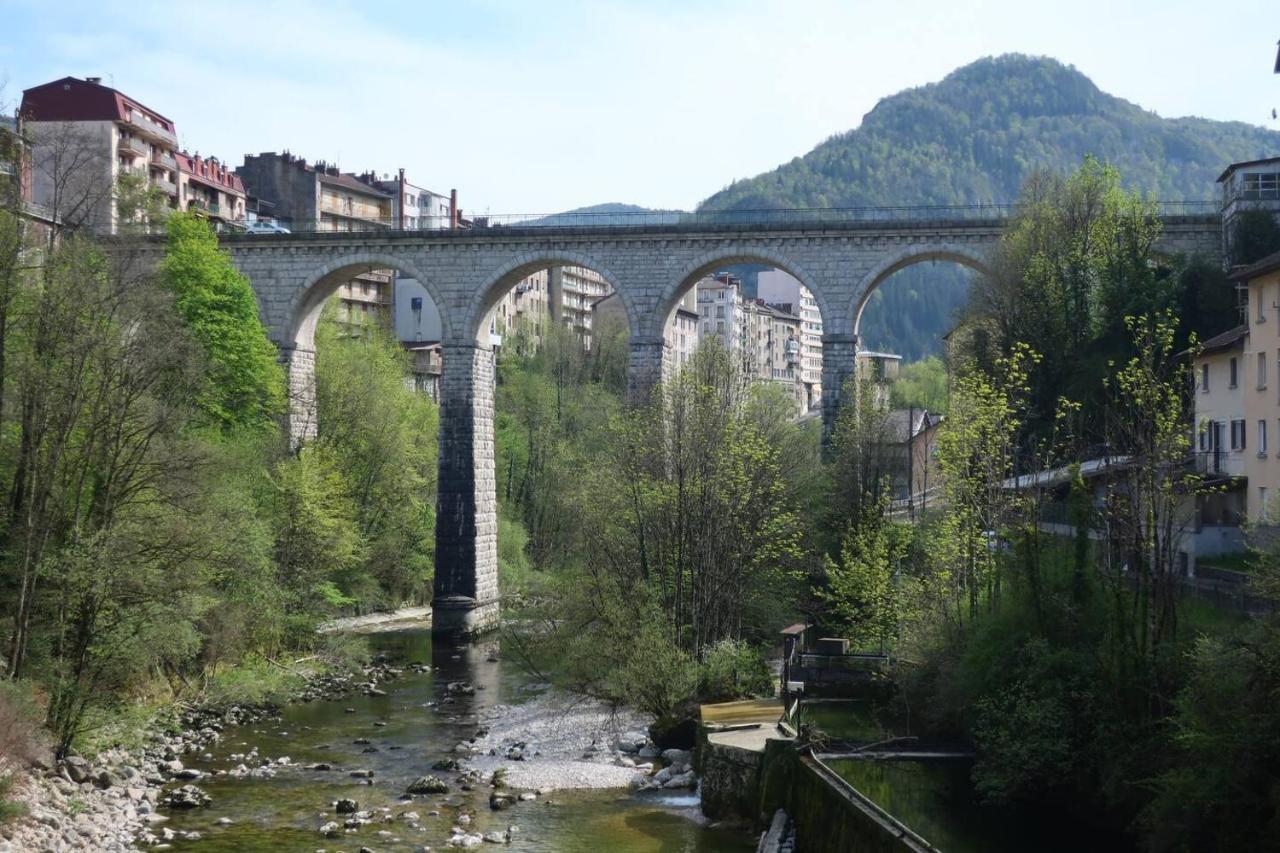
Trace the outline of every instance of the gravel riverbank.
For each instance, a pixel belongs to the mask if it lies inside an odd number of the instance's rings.
[[[22,819],[0,827],[0,853],[58,853],[89,850],[113,853],[147,847],[164,850],[177,836],[163,825],[168,820],[159,807],[180,808],[196,806],[204,795],[197,785],[205,773],[183,766],[183,755],[203,755],[211,744],[218,742],[225,726],[241,725],[276,714],[279,708],[232,705],[224,708],[198,707],[181,711],[176,733],[160,729],[147,733],[142,751],[106,750],[91,761],[75,755],[55,764],[51,758],[39,761],[20,781],[14,796],[26,805],[29,813]],[[373,695],[381,691],[377,685],[404,672],[379,662],[354,673],[322,673],[309,678],[290,702],[335,698],[358,692]],[[279,760],[254,755],[229,775],[271,775]],[[177,783],[179,788],[162,795],[163,787]],[[195,840],[189,832],[181,838]]]
[[[695,786],[689,753],[679,750],[658,750],[647,738],[650,717],[628,709],[616,709],[597,701],[550,692],[520,704],[496,706],[480,717],[481,733],[475,740],[459,744],[456,751],[463,754],[466,767],[490,777],[497,770],[511,788],[545,791],[574,788],[689,788]]]

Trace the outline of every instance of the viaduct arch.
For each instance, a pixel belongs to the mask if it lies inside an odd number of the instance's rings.
[[[615,225],[494,226],[456,231],[396,231],[224,236],[223,244],[255,290],[264,322],[288,370],[291,395],[288,429],[296,442],[314,435],[314,331],[321,303],[356,271],[393,268],[421,282],[441,312],[443,363],[433,631],[466,635],[494,625],[498,616],[496,487],[494,465],[492,352],[480,336],[485,316],[507,288],[531,272],[554,265],[583,265],[601,274],[619,294],[629,325],[628,397],[643,402],[671,367],[662,327],[678,300],[699,277],[725,265],[746,261],[770,264],[793,274],[813,294],[824,319],[822,393],[824,433],[833,426],[847,381],[855,370],[858,326],[869,295],[895,271],[926,260],[949,260],[982,271],[1007,221],[984,207],[940,219],[936,208],[918,217],[905,208],[832,217],[831,211],[746,222],[696,215],[684,220]],[[1217,215],[1166,216],[1162,249],[1221,257],[1221,223]]]

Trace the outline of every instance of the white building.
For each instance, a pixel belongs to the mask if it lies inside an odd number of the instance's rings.
[[[801,322],[801,343],[800,380],[804,386],[809,409],[821,405],[822,347],[823,321],[814,296],[795,278],[782,270],[761,271],[758,276],[757,297],[799,317]]]

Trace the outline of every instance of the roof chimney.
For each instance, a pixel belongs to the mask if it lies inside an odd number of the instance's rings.
[[[451,189],[450,196],[450,229],[457,229],[459,225],[460,212],[458,208],[458,193],[456,189]]]
[[[91,84],[100,85],[102,78],[96,76],[86,77],[86,82]]]

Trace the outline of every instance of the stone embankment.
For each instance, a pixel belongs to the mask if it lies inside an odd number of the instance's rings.
[[[208,747],[220,740],[223,728],[249,723],[278,713],[278,706],[233,705],[225,707],[198,707],[182,710],[173,731],[156,729],[143,736],[147,746],[135,752],[111,748],[91,760],[75,755],[58,762],[39,760],[17,787],[16,798],[27,806],[28,814],[23,819],[0,827],[0,853],[83,851],[123,852],[141,845],[162,851],[179,836],[163,825],[166,819],[160,808],[198,808],[210,801],[198,784],[205,774],[182,764],[183,755],[207,756]],[[404,672],[379,662],[354,673],[322,673],[309,678],[290,702],[337,698],[356,692],[381,695],[379,684]],[[278,767],[291,763],[287,756],[265,757],[254,752],[243,755],[235,768],[217,773],[233,776],[272,776]],[[200,834],[188,831],[180,838],[195,841]],[[164,794],[165,787],[177,784],[176,788]]]

